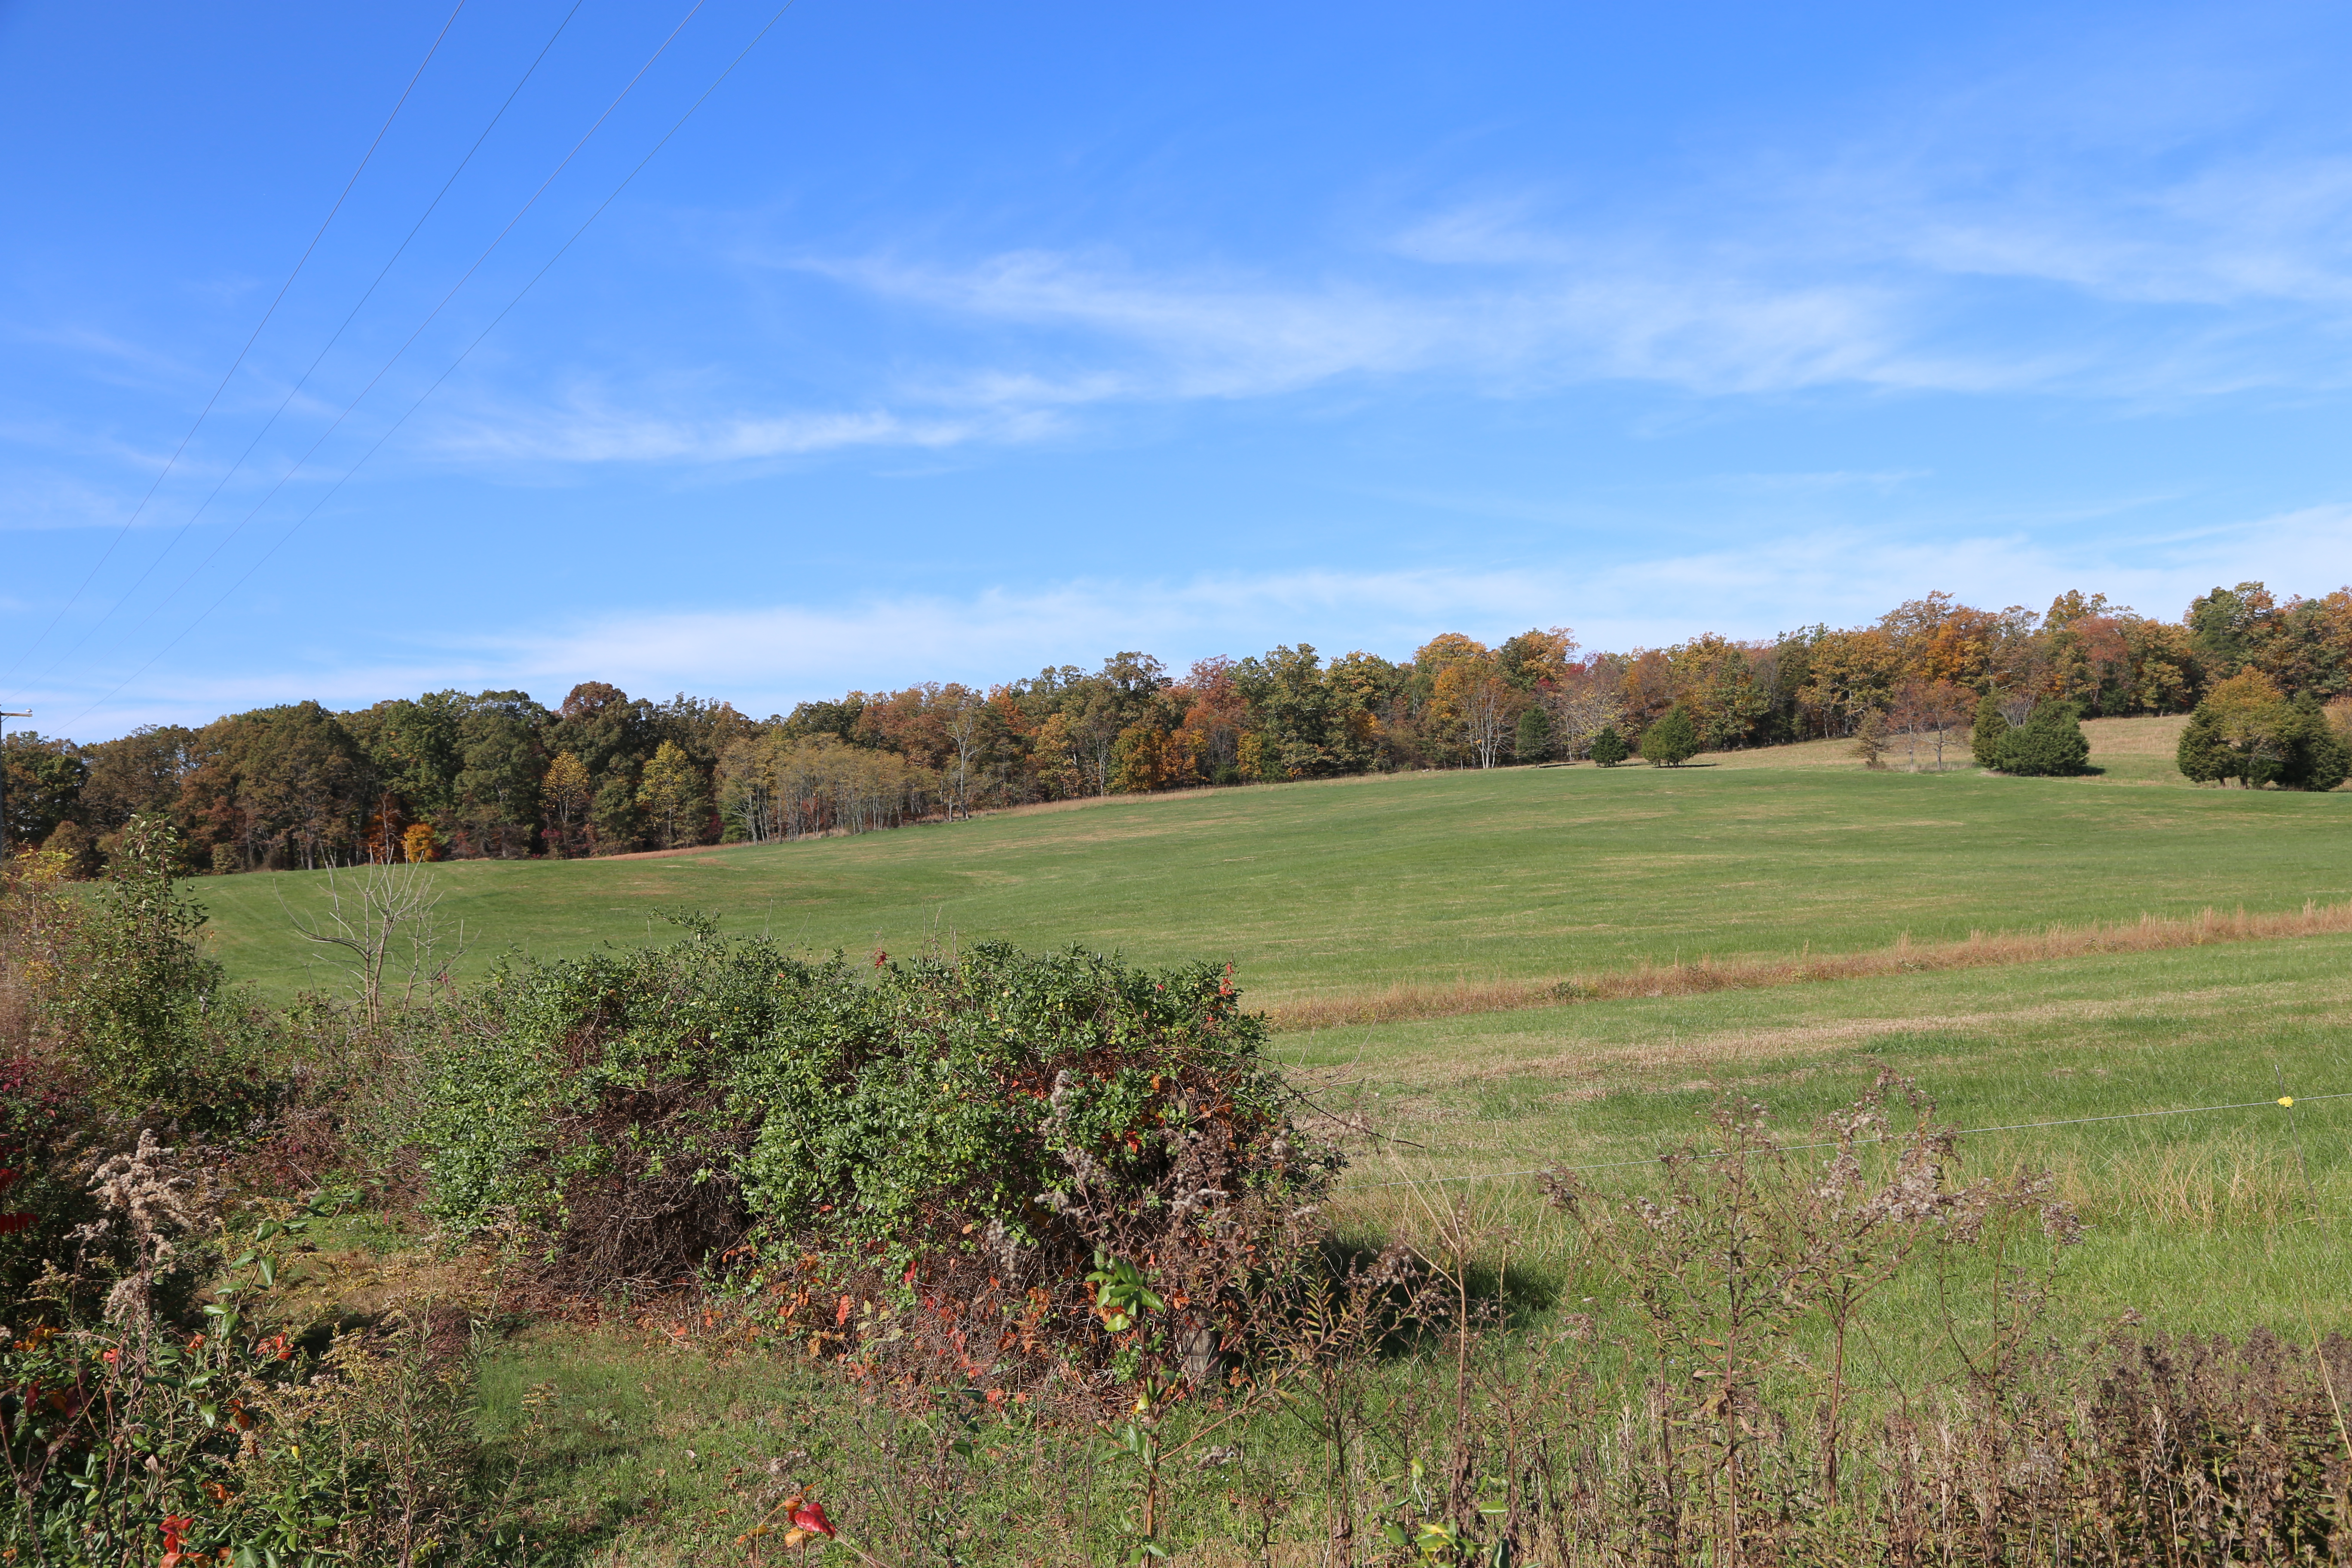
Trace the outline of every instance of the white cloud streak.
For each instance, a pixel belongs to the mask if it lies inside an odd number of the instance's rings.
[[[935,679],[984,685],[1068,663],[1088,668],[1119,648],[1155,652],[1178,668],[1202,655],[1257,653],[1273,636],[1335,654],[1360,647],[1398,658],[1439,631],[1454,629],[1493,640],[1530,626],[1572,625],[1587,647],[1663,646],[1710,630],[1753,638],[1785,629],[1786,605],[1805,605],[1802,619],[1856,625],[1936,587],[1989,607],[2019,601],[2037,609],[2068,588],[2104,592],[2147,613],[2174,619],[2198,593],[2250,577],[2311,593],[2352,581],[2352,504],[2338,504],[2118,544],[2086,539],[2073,544],[2017,533],[1972,532],[1898,540],[1848,531],[1820,531],[1748,546],[1631,560],[1589,571],[1539,563],[1507,572],[1413,567],[1142,580],[1088,579],[958,596],[879,595],[840,605],[774,604],[722,610],[625,613],[400,649],[383,659],[311,665],[300,693],[341,707],[446,687],[527,689],[551,704],[579,679],[609,679],[639,695],[683,690],[728,700],[757,715],[853,689],[879,689]],[[160,720],[190,721],[293,696],[282,668],[237,674],[165,676],[146,701],[103,710],[80,725],[88,738]],[[77,711],[93,692],[27,692],[41,711]]]

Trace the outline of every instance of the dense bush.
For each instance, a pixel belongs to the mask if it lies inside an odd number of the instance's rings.
[[[1261,1056],[1263,1022],[1241,1011],[1228,975],[1207,964],[1150,973],[1079,951],[1032,956],[1002,945],[872,967],[796,961],[766,941],[721,941],[705,934],[663,948],[505,966],[453,1016],[423,1131],[435,1207],[459,1232],[517,1222],[537,1237],[555,1278],[585,1289],[688,1276],[733,1248],[808,1258],[901,1281],[966,1268],[1013,1299],[1124,1266],[1173,1311],[1168,1345],[1236,1316],[1254,1274],[1282,1263],[1294,1211],[1319,1198],[1337,1160],[1290,1125],[1286,1086]]]
[[[1594,763],[1602,767],[1612,767],[1624,762],[1631,753],[1623,737],[1612,724],[1602,728],[1591,740],[1589,753]]]
[[[1996,752],[1996,766],[2002,773],[2024,776],[2068,776],[2087,772],[2088,740],[2081,729],[2077,712],[2073,704],[2055,699],[2037,702],[2026,722],[2002,735]]]
[[[2221,684],[2193,712],[2176,751],[2176,764],[2185,776],[2199,783],[2223,783],[2235,778],[2249,787],[2265,786],[2322,792],[2337,788],[2352,772],[2352,754],[2315,700],[2305,693],[2289,700],[2259,674],[2248,674]]]
[[[1643,759],[1657,766],[1678,766],[1701,750],[1699,733],[1687,710],[1678,704],[1645,730],[1641,736],[1640,752]]]

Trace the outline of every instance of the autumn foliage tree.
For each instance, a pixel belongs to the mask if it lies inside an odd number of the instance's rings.
[[[1890,745],[1886,723],[1883,714],[1874,709],[1862,716],[1853,731],[1853,754],[1863,762],[1866,769],[1882,770],[1886,766],[1885,759]]]
[[[2074,589],[2037,610],[1970,606],[1940,591],[1907,601],[1864,626],[1804,626],[1766,640],[1703,633],[1664,647],[1581,651],[1566,626],[1520,631],[1494,645],[1447,630],[1400,660],[1360,649],[1331,658],[1306,642],[1197,661],[1181,674],[1138,649],[979,688],[929,679],[892,690],[852,690],[756,721],[726,703],[681,695],[658,702],[587,679],[551,710],[522,691],[432,691],[339,713],[310,701],[236,713],[198,729],[156,725],[94,745],[15,732],[5,756],[12,839],[52,844],[74,865],[100,870],[134,813],[170,815],[188,872],[303,869],[396,859],[413,836],[451,858],[568,856],[876,827],[1068,797],[1595,755],[1665,725],[1643,749],[1655,754],[1688,722],[1703,752],[1852,735],[1869,712],[1885,713],[1916,765],[1943,754],[1972,706],[1971,752],[1996,771],[2016,752],[2006,737],[2049,700],[2099,716],[2171,713],[2218,703],[2191,731],[2182,763],[2198,776],[2315,788],[2351,736],[2326,719],[2325,704],[2352,702],[2352,587],[2308,598],[2248,581],[2200,596],[2176,623]],[[2252,675],[2261,733],[2245,730],[2245,694],[2221,689]]]

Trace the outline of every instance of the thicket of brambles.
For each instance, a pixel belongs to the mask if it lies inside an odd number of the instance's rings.
[[[1565,628],[1527,631],[1491,648],[1458,633],[1438,636],[1401,663],[1361,651],[1327,661],[1310,646],[1198,662],[1180,678],[1144,653],[1118,653],[1092,673],[1067,666],[983,689],[938,683],[813,703],[756,722],[725,703],[681,697],[657,704],[588,681],[551,710],[520,691],[439,692],[337,713],[310,701],[230,715],[199,729],[159,725],[91,746],[22,731],[5,741],[10,839],[58,847],[83,875],[97,870],[133,814],[169,813],[195,873],[472,858],[573,857],[887,828],[996,806],[1084,796],[1399,770],[1640,756],[1670,764],[1704,752],[1851,734],[1934,758],[1973,741],[1979,763],[2014,773],[2079,771],[2063,738],[1998,751],[2000,731],[2030,731],[2032,716],[2188,712],[2210,696],[2222,706],[2185,769],[2196,779],[2306,787],[2327,770],[2311,752],[2308,710],[2352,695],[2352,590],[2280,602],[2257,582],[2200,596],[2176,625],[2070,592],[2043,612],[1977,610],[1934,593],[1857,629],[1815,627],[1753,644],[1707,635],[1664,649],[1584,653]]]
[[[2241,1564],[2352,1559],[2352,1475],[2338,1395],[2352,1370],[2344,1342],[2182,1342],[2124,1325],[2088,1345],[2061,1346],[2047,1316],[2074,1217],[2034,1173],[1961,1179],[1955,1137],[1911,1085],[1887,1078],[1820,1126],[1784,1139],[1759,1106],[1729,1099],[1632,1193],[1547,1175],[1549,1217],[1514,1216],[1462,1189],[1423,1188],[1413,1240],[1336,1236],[1321,1215],[1348,1127],[1287,1089],[1223,970],[1143,973],[1101,956],[982,948],[862,965],[802,962],[688,915],[667,947],[509,968],[462,992],[433,970],[428,868],[372,867],[351,917],[358,994],[269,1011],[237,999],[188,940],[200,915],[173,886],[171,826],[134,818],[100,897],[68,891],[56,852],[20,855],[0,885],[0,1554],[53,1567],[608,1563],[610,1520],[550,1510],[534,1486],[554,1391],[536,1388],[503,1443],[477,1425],[481,1356],[531,1318],[636,1321],[666,1348],[801,1368],[773,1467],[730,1479],[743,1511],[669,1561],[1010,1564],[1309,1560],[1334,1564]],[[315,1245],[358,1210],[435,1226],[412,1282],[358,1308],[318,1282]],[[1955,1370],[1888,1367],[1889,1298],[1909,1280]],[[1548,1226],[1574,1235],[1585,1300],[1538,1300],[1517,1262]],[[426,973],[422,989],[382,984],[388,964]]]

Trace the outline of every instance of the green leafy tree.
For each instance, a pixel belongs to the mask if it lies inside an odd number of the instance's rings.
[[[549,751],[573,752],[581,759],[594,783],[586,829],[592,854],[622,853],[639,847],[645,823],[636,805],[640,770],[658,745],[653,705],[605,682],[580,682],[567,696],[546,741]],[[862,694],[853,694],[856,703],[824,705],[824,723],[805,722],[802,709],[783,727],[791,734],[839,733],[856,744],[856,722],[863,702]]]
[[[2261,641],[2277,610],[2274,598],[2261,581],[2246,581],[2231,589],[2218,587],[2193,601],[2186,616],[2197,656],[2215,677],[2231,677],[2257,656]]]
[[[486,691],[465,701],[457,730],[462,765],[455,779],[457,821],[465,835],[462,854],[511,859],[530,853],[540,819],[540,782],[546,765],[542,742],[551,716],[523,691]]]
[[[12,850],[41,846],[61,824],[79,818],[79,801],[89,767],[73,742],[26,730],[6,734],[0,754],[0,766],[4,766],[7,838]]]
[[[96,834],[112,834],[137,813],[172,809],[177,800],[183,781],[193,765],[194,731],[179,725],[149,725],[119,738],[83,748],[91,767],[79,799],[87,824]]]
[[[1998,693],[1987,691],[1977,706],[1970,735],[1971,754],[1979,766],[1990,770],[1998,768],[2001,744],[2011,727],[2001,710]]]
[[[2000,772],[2021,776],[2067,776],[2087,772],[2088,743],[2073,704],[2058,699],[2046,699],[2036,705],[2025,724],[2011,731],[2003,739],[1998,754]]]
[[[1670,767],[1679,766],[1699,752],[1701,743],[1698,729],[1685,708],[1678,703],[1642,733],[1640,748],[1642,756],[1654,765]]]
[[[1607,725],[1595,734],[1591,743],[1589,754],[1593,762],[1603,767],[1612,767],[1625,761],[1631,753],[1626,742],[1614,725]]]
[[[1518,720],[1515,745],[1515,756],[1522,763],[1538,763],[1549,760],[1553,752],[1552,723],[1543,708],[1531,706],[1521,712]]]

